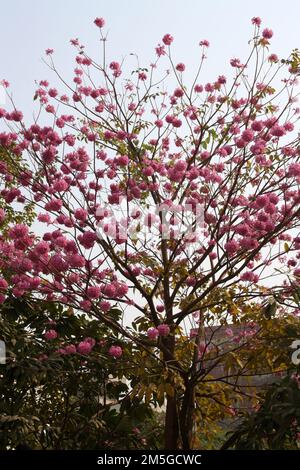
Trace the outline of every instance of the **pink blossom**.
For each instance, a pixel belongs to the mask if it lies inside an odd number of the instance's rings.
[[[113,357],[116,358],[118,358],[122,356],[123,352],[121,347],[119,346],[111,346],[108,351],[108,354]]]
[[[174,39],[172,35],[168,34],[165,34],[162,39],[162,40],[165,45],[170,46],[173,41],[173,39]]]
[[[69,186],[67,182],[63,179],[59,179],[61,180],[58,180],[53,184],[52,188],[54,192],[63,192],[67,190]]]
[[[97,236],[95,232],[89,231],[87,231],[83,233],[79,235],[78,234],[78,239],[79,243],[87,249],[92,249],[97,239]]]
[[[91,286],[87,288],[87,294],[89,298],[96,299],[100,297],[101,293],[100,287],[96,286]]]
[[[120,64],[118,62],[114,61],[112,61],[109,66],[110,69],[114,71],[116,71],[120,70]]]
[[[262,121],[255,121],[257,120],[253,121],[252,125],[251,126],[254,131],[261,131],[263,129],[264,125]]]
[[[157,119],[159,120],[156,120],[154,124],[159,128],[163,127],[163,121],[161,119]]]
[[[48,92],[48,93],[50,97],[55,98],[58,94],[58,93],[57,89],[53,88],[50,88]]]
[[[6,117],[7,119],[12,120],[18,122],[22,120],[23,119],[23,115],[21,111],[14,110],[13,112],[8,115],[7,113]]]
[[[126,284],[122,283],[118,283],[116,286],[116,296],[119,298],[121,298],[125,296],[128,292],[128,288]]]
[[[3,278],[0,277],[0,290],[6,290],[8,286],[8,285],[7,281]]]
[[[165,306],[163,305],[158,305],[156,308],[157,311],[161,313],[165,310]]]
[[[170,327],[166,324],[161,324],[159,325],[158,325],[157,329],[159,333],[160,336],[168,336],[170,332]]]
[[[201,152],[201,158],[204,160],[208,159],[208,157],[209,159],[211,155],[210,154],[208,151],[205,151]]]
[[[217,83],[222,85],[226,83],[226,81],[227,81],[225,76],[224,75],[220,75],[218,78],[218,79]]]
[[[176,70],[180,72],[183,72],[185,69],[185,64],[181,63],[178,63],[176,66]]]
[[[248,237],[245,237],[241,239],[240,242],[239,241],[241,247],[247,250],[251,250],[256,248],[258,245],[258,243],[256,239]]]
[[[286,130],[285,130],[284,126],[281,126],[277,124],[275,124],[271,129],[270,131],[271,135],[278,137],[280,137],[286,134]]]
[[[255,26],[260,26],[261,24],[261,18],[259,17],[253,17],[251,20],[252,24],[257,25]]]
[[[273,53],[274,54],[270,54],[269,58],[268,56],[268,61],[274,63],[275,63],[279,61],[279,59],[277,55]]]
[[[188,276],[186,280],[186,285],[190,287],[195,285],[196,283],[196,278],[193,276]]]
[[[77,347],[77,352],[80,354],[85,355],[90,353],[93,347],[91,343],[87,341],[83,341],[79,343]]]
[[[205,47],[209,47],[210,45],[209,41],[205,39],[203,41],[202,39],[199,43],[199,45]]]
[[[76,351],[76,346],[72,344],[67,346],[66,345],[65,350],[66,354],[76,354],[77,350]]]
[[[88,215],[88,214],[86,210],[82,208],[79,208],[74,211],[74,215],[77,220],[85,221],[87,219]]]
[[[300,176],[300,163],[293,163],[289,165],[287,175],[290,177],[296,177]]]
[[[48,340],[56,339],[58,336],[57,332],[55,330],[51,329],[51,330],[46,331],[44,334],[45,339]]]
[[[55,114],[53,113],[55,113],[55,109],[53,105],[52,107],[52,104],[48,104],[45,109],[46,109],[47,113]]]
[[[210,93],[212,93],[214,91],[214,87],[211,83],[207,83],[204,88],[205,90],[206,91]]]
[[[92,305],[90,301],[85,299],[85,300],[80,301],[80,306],[82,310],[89,312],[91,308]]]
[[[69,255],[67,259],[71,267],[76,268],[80,268],[84,267],[86,263],[85,258],[77,253],[73,253]],[[65,249],[66,251],[66,246]]]
[[[256,198],[255,202],[256,206],[257,206],[261,208],[265,207],[267,205],[268,201],[268,197],[265,195],[260,195]]]
[[[88,337],[84,339],[84,341],[90,343],[92,347],[94,347],[96,343],[96,340],[94,338]]]
[[[49,244],[45,241],[40,241],[39,244],[38,242],[34,248],[34,252],[38,254],[38,255],[42,255],[46,254],[49,250]]]
[[[180,171],[181,172],[186,170],[187,166],[187,165],[186,161],[182,160],[178,160],[175,164],[174,169],[175,167],[176,171]]]
[[[63,204],[62,200],[61,199],[53,198],[45,204],[45,209],[51,211],[59,211],[61,208]]]
[[[122,155],[118,157],[117,161],[120,166],[124,166],[128,165],[129,161],[129,157],[126,155]]]
[[[100,28],[104,27],[105,23],[105,21],[102,17],[98,17],[94,20],[94,24],[98,27]]]
[[[243,67],[243,65],[240,61],[240,59],[236,58],[234,58],[230,60],[230,64],[232,67],[241,68]]]
[[[159,333],[158,329],[157,329],[153,327],[147,330],[147,335],[150,340],[156,340],[159,335]]]
[[[294,124],[290,122],[286,122],[284,125],[285,130],[289,132],[293,131],[294,129]]]
[[[181,88],[176,88],[174,91],[174,96],[178,97],[179,98],[183,96],[184,94],[184,90]]]
[[[224,247],[227,252],[231,255],[237,252],[239,248],[239,246],[238,242],[234,240],[231,240],[226,243],[225,243]]]
[[[273,31],[271,29],[265,28],[262,32],[262,34],[263,38],[269,40],[267,39],[271,39],[273,35]]]
[[[165,47],[162,45],[158,44],[158,45],[155,49],[157,56],[159,57],[166,54]]]
[[[242,133],[242,139],[247,142],[249,142],[253,139],[254,135],[253,131],[250,129],[245,129]]]
[[[145,81],[147,78],[147,76],[145,72],[140,72],[138,76],[141,81]]]
[[[102,292],[105,296],[110,297],[114,297],[116,293],[116,289],[113,284],[107,284],[102,287]]]
[[[177,128],[181,127],[182,123],[182,121],[181,120],[177,118],[173,118],[172,123],[172,125],[176,128]]]
[[[201,93],[203,90],[203,86],[199,84],[196,84],[194,88],[195,92],[197,93]]]
[[[3,79],[0,81],[0,83],[4,88],[8,88],[9,86],[9,82],[7,80]]]
[[[24,238],[28,235],[29,231],[29,227],[23,224],[17,224],[9,230],[9,234],[10,238],[15,239],[19,239]]]
[[[57,271],[60,272],[60,271],[63,272],[67,270],[68,268],[68,263],[63,259],[61,255],[57,254],[56,254],[52,256],[49,261],[49,269],[55,272]]]
[[[254,282],[254,283],[258,281],[258,275],[257,275],[251,271],[245,271],[240,277],[241,280],[245,281]]]
[[[109,301],[103,300],[102,300],[99,305],[100,309],[104,312],[108,312],[111,308],[111,305]]]

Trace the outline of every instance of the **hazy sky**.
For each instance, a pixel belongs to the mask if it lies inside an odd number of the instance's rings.
[[[168,32],[175,36],[174,54],[178,61],[184,61],[190,69],[196,64],[199,54],[198,41],[206,37],[211,43],[208,62],[204,71],[205,79],[212,79],[227,69],[225,65],[231,57],[237,56],[242,59],[247,52],[247,42],[253,29],[250,20],[254,16],[261,16],[265,25],[275,31],[271,51],[286,57],[292,48],[300,47],[300,2],[296,0],[274,1],[253,0],[249,2],[234,0],[215,0],[211,1],[193,0],[21,0],[0,0],[0,42],[1,48],[0,77],[9,80],[17,107],[25,112],[26,117],[30,115],[33,109],[33,92],[35,88],[34,81],[43,78],[51,78],[51,74],[41,60],[45,49],[50,46],[56,50],[55,60],[59,69],[70,77],[73,66],[74,51],[69,44],[70,38],[79,37],[94,57],[99,53],[97,29],[93,24],[93,19],[99,15],[105,18],[109,32],[109,58],[119,60],[133,51],[137,53],[144,65],[148,65],[154,57],[154,47],[161,39],[163,34]]]

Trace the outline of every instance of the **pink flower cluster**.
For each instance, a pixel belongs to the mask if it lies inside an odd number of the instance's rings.
[[[158,336],[168,336],[170,333],[170,329],[169,325],[165,324],[161,324],[157,326],[157,328],[152,327],[147,330],[147,335],[150,340],[156,340]]]
[[[45,332],[44,336],[46,340],[52,340],[57,338],[58,336],[57,332],[53,329],[50,329]]]
[[[109,348],[108,353],[111,357],[116,358],[118,358],[122,356],[123,352],[121,347],[113,345]]]

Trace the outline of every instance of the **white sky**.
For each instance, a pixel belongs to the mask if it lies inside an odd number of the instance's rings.
[[[142,64],[146,66],[154,59],[154,47],[168,31],[175,37],[174,52],[176,60],[185,62],[187,66],[187,76],[197,64],[200,50],[198,46],[198,41],[206,37],[211,43],[209,58],[200,81],[212,80],[218,75],[228,71],[228,60],[232,57],[244,58],[248,50],[247,42],[252,33],[251,17],[262,16],[264,26],[272,28],[275,33],[272,43],[271,51],[286,57],[292,48],[300,47],[300,2],[296,0],[281,1],[277,0],[253,0],[249,2],[238,0],[95,0],[0,0],[0,79],[5,78],[10,81],[16,106],[30,118],[34,106],[32,100],[35,87],[34,80],[52,77],[41,59],[45,49],[50,46],[56,50],[55,60],[59,69],[64,71],[67,76],[72,76],[74,50],[69,44],[69,39],[78,36],[94,57],[99,55],[98,29],[92,24],[95,17],[100,16],[105,18],[109,32],[109,58],[118,60],[132,52],[137,53]]]

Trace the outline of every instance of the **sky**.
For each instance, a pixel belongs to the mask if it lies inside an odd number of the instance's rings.
[[[70,38],[78,37],[86,46],[91,55],[95,57],[99,54],[98,30],[93,24],[94,17],[105,17],[108,33],[108,52],[110,60],[120,60],[132,53],[138,54],[141,64],[147,66],[154,58],[154,48],[165,33],[171,33],[174,37],[174,57],[187,64],[187,75],[199,59],[199,40],[206,38],[210,41],[209,59],[203,72],[203,80],[212,80],[227,70],[229,59],[233,57],[245,57],[248,50],[247,42],[252,33],[251,17],[260,16],[263,20],[263,25],[272,28],[275,34],[271,50],[282,57],[286,57],[293,48],[300,47],[300,31],[299,26],[300,2],[296,0],[253,0],[249,3],[238,0],[108,0],[0,0],[0,49],[1,53],[0,70],[0,80],[6,78],[11,84],[11,90],[16,105],[27,117],[31,116],[34,108],[33,98],[35,87],[35,80],[46,78],[52,80],[51,73],[42,60],[46,48],[50,47],[55,49],[55,62],[58,68],[69,79],[72,75],[74,51],[69,43]],[[4,101],[0,90],[0,105]]]

